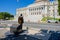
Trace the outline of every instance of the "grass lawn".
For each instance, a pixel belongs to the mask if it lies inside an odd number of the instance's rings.
[[[8,20],[13,20],[15,18],[11,18]]]
[[[44,17],[44,19],[43,17],[41,21],[47,21],[47,19],[52,20],[59,20],[60,18],[56,18],[48,17]]]

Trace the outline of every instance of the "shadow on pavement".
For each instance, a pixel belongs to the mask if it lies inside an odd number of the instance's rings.
[[[0,38],[0,40],[42,40],[40,39],[36,38],[29,35],[24,34],[22,35],[20,34],[25,33],[26,30],[25,30],[21,33],[19,34],[21,35],[10,34],[8,35],[4,38]]]
[[[28,35],[17,35],[19,36],[13,35],[9,35],[8,37],[0,39],[1,40],[42,40],[40,39],[39,39],[32,37]]]

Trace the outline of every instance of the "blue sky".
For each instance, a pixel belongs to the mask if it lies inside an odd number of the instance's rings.
[[[19,8],[25,7],[30,4],[31,4],[36,0],[18,0],[18,3],[17,0],[0,0],[0,12],[8,12],[12,14],[13,15],[17,14],[16,13],[16,9]]]
[[[19,0],[17,3],[17,0],[0,0],[0,12],[8,12],[14,15],[16,14],[16,10],[17,8],[21,8],[26,6],[34,2],[34,0],[29,0],[31,1],[27,0]]]

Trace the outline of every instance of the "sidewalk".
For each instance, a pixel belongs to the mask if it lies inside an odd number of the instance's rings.
[[[31,28],[31,27],[27,29],[26,27],[23,27],[23,30],[27,30],[26,34],[24,34],[25,32],[23,34],[23,35],[27,35],[28,36],[29,34],[29,37],[38,38],[36,39],[41,39],[46,40],[44,39],[48,40],[50,36],[50,34],[48,33],[43,33],[42,34],[41,29],[35,28]],[[10,28],[0,28],[0,38],[5,38],[5,32],[6,34],[9,30],[10,32]]]
[[[23,27],[23,30],[27,30],[28,31],[27,35],[33,35],[40,32],[41,29],[30,27],[27,29],[27,27]]]
[[[0,28],[0,38],[4,38],[5,37],[5,33],[11,29],[8,28]]]

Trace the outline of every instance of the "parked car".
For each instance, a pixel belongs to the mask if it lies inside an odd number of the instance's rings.
[[[58,20],[49,20],[46,22],[51,23],[58,23]]]

